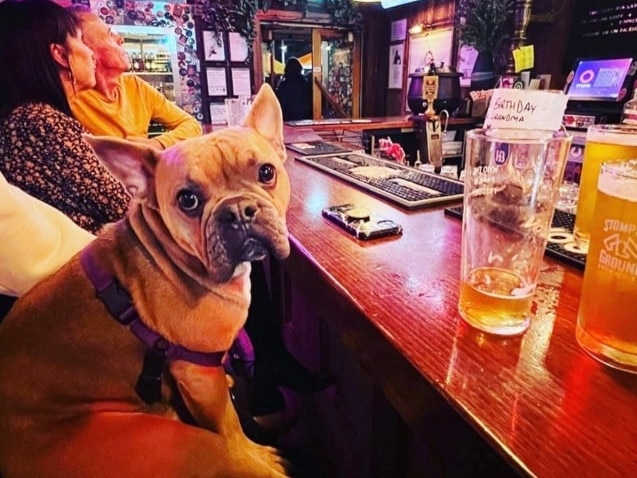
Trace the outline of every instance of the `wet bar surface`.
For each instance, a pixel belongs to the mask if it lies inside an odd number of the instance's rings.
[[[506,459],[512,468],[524,475],[560,478],[566,476],[617,477],[633,476],[637,466],[637,377],[604,367],[581,350],[575,341],[575,324],[583,272],[545,257],[530,329],[521,337],[501,338],[481,333],[464,323],[457,312],[459,278],[461,221],[444,215],[443,207],[414,211],[404,210],[293,159],[292,154],[286,164],[292,181],[292,197],[288,220],[293,250],[291,258],[283,263],[295,282],[309,281],[310,272],[335,299],[325,304],[326,316],[338,301],[344,301],[366,319],[388,345],[405,359],[419,383],[443,398],[496,451]],[[365,242],[356,240],[321,217],[321,208],[350,201],[399,222],[405,229],[402,237]],[[379,368],[369,367],[388,392],[391,401],[411,427],[426,426],[425,413],[419,413],[418,393],[409,386],[393,385],[383,374],[381,359]]]

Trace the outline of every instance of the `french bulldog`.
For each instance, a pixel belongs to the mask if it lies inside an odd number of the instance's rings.
[[[4,478],[124,477],[128,478],[241,477],[287,477],[288,464],[274,448],[253,443],[244,434],[230,397],[226,375],[220,362],[246,320],[250,297],[250,262],[263,259],[268,253],[283,259],[290,253],[285,216],[290,196],[290,183],[284,167],[285,154],[281,109],[270,86],[262,86],[242,127],[228,128],[182,142],[164,151],[114,138],[86,137],[111,172],[121,180],[133,197],[127,218],[105,227],[98,237],[57,272],[37,284],[19,300],[0,327],[0,474]]]

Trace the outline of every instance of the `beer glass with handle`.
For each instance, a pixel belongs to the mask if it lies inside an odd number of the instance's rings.
[[[597,187],[597,197],[591,222],[590,246],[583,280],[576,332],[577,340],[586,351],[602,362],[613,367],[637,373],[637,158],[632,160],[607,162],[602,164]]]
[[[574,238],[579,249],[584,253],[588,251],[592,217],[595,202],[597,195],[597,181],[601,165],[603,161],[637,158],[637,126],[625,125],[591,125],[587,132],[577,206],[576,217],[574,227]]]

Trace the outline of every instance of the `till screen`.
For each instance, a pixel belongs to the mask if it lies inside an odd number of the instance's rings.
[[[632,61],[631,57],[621,59],[591,60],[582,60],[577,64],[572,81],[569,86],[567,93],[570,99],[574,100],[595,101],[617,101]]]

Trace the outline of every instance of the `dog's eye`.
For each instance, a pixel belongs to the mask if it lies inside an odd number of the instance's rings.
[[[196,194],[191,191],[187,190],[183,190],[178,193],[177,198],[178,203],[181,210],[185,212],[190,213],[197,210],[200,204],[200,199]]]
[[[261,183],[268,184],[272,183],[276,177],[276,168],[271,164],[267,163],[262,165],[259,170],[259,180]]]

